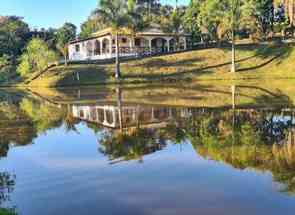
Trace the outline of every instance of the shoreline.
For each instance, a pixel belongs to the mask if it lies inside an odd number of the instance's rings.
[[[199,79],[197,78],[193,80],[178,80],[175,78],[170,78],[167,80],[154,80],[146,81],[148,80],[136,81],[128,81],[130,80],[124,81],[125,80],[110,82],[83,83],[77,84],[65,84],[53,86],[42,85],[20,84],[13,84],[1,85],[0,83],[0,89],[11,88],[53,88],[51,89],[58,88],[62,88],[83,87],[106,86],[127,85],[156,84],[163,84],[167,85],[172,84],[181,84],[185,83],[190,84],[201,82],[220,81],[222,82],[227,81],[234,82],[249,81],[276,80],[295,80],[295,75],[294,73],[294,77],[265,77],[261,78],[257,77],[232,78],[201,78]]]

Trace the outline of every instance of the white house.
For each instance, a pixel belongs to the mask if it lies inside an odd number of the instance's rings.
[[[119,34],[120,57],[126,57],[141,56],[172,52],[176,51],[187,50],[189,46],[190,42],[190,35],[181,33],[181,34],[164,33],[160,28],[155,26],[140,32],[136,33],[135,36],[130,34]],[[95,33],[90,37],[86,39],[80,39],[70,42],[69,47],[69,60],[72,61],[95,60],[99,60],[115,58],[116,47],[115,44],[115,37],[116,37],[110,28],[103,30]],[[177,48],[177,41],[179,41]]]

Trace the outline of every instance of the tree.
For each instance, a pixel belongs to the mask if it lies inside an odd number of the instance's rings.
[[[120,68],[120,64],[119,53],[120,55],[119,38],[120,30],[125,27],[127,27],[129,20],[130,20],[128,16],[128,4],[123,0],[111,0],[113,1],[105,0],[101,0],[99,4],[99,8],[94,11],[93,14],[100,14],[104,22],[110,26],[114,32],[116,36],[115,42],[116,44],[116,64],[115,77],[120,80],[121,75]]]
[[[286,14],[284,5],[280,3],[280,4],[277,5],[277,7],[275,7],[274,14],[274,21],[277,23],[284,23],[286,20]]]
[[[101,14],[95,14],[93,15],[88,17],[87,21],[84,22],[81,26],[81,31],[79,35],[80,38],[84,39],[90,37],[91,35],[92,34],[107,27],[102,18],[103,17],[99,15]]]
[[[241,6],[242,20],[241,24],[242,24],[244,28],[247,28],[251,30],[251,34],[254,39],[259,38],[265,39],[269,33],[273,30],[274,16],[274,5],[273,0],[250,0],[248,1],[243,1],[243,5]]]
[[[159,9],[160,5],[159,0],[136,0],[136,6],[138,6],[143,9],[143,14],[147,15],[150,19],[152,15],[153,14]],[[128,1],[130,0],[126,0]]]
[[[1,58],[4,54],[10,57],[14,62],[16,59],[20,54],[26,43],[28,38],[27,37],[29,31],[29,27],[26,23],[22,21],[22,18],[14,16],[10,16],[6,17],[0,16],[0,56]]]
[[[229,0],[222,0],[224,1],[216,0],[203,0],[200,4],[200,11],[198,15],[199,26],[207,30],[207,31],[213,39],[214,39],[218,42],[220,42],[229,30],[230,28],[230,18],[231,10]]]
[[[6,55],[4,55],[0,57],[0,70],[3,66],[4,67],[9,64],[9,57]]]
[[[134,42],[136,34],[136,33],[141,31],[145,28],[149,26],[149,21],[146,16],[142,16],[141,13],[143,10],[143,6],[140,4],[136,4],[135,0],[128,0],[128,6],[127,4],[128,10],[128,22],[127,26],[132,35],[133,39]]]
[[[56,35],[56,47],[61,53],[64,56],[65,66],[67,66],[68,45],[69,41],[70,41],[76,38],[76,26],[73,24],[69,23],[65,23],[61,28],[57,30]]]
[[[178,36],[183,28],[183,18],[185,11],[177,8],[176,8],[167,16],[162,17],[161,22],[161,27],[165,33],[166,32],[167,32],[175,34],[176,38],[176,48],[178,51],[179,47],[179,36]]]
[[[198,15],[200,12],[200,1],[198,0],[191,0],[191,1],[185,12],[183,19],[183,22],[185,31],[190,32],[192,35],[192,40],[195,41],[197,36],[200,32],[200,29],[198,21]]]
[[[43,40],[34,38],[30,41],[27,46],[24,52],[20,58],[20,63],[17,69],[17,72],[22,76],[26,76],[34,72],[40,72],[48,67],[49,65],[57,60],[57,56],[54,51],[50,50],[47,45]]]

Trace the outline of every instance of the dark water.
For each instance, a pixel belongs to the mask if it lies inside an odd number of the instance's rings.
[[[39,215],[56,214],[153,214],[157,215],[186,214],[223,214],[228,215],[245,214],[295,214],[295,113],[289,103],[281,106],[254,107],[240,108],[234,104],[224,107],[194,107],[126,102],[120,93],[116,92],[116,99],[112,100],[97,98],[90,103],[89,97],[85,100],[80,98],[66,102],[61,98],[53,100],[45,97],[20,92],[1,95],[0,117],[0,209],[11,214]]]

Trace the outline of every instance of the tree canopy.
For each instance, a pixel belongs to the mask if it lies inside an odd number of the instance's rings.
[[[68,45],[68,43],[76,38],[76,33],[77,29],[75,25],[71,23],[65,23],[61,28],[57,30],[56,35],[56,47],[64,57],[65,63],[66,65],[67,63]]]
[[[0,58],[4,55],[6,55],[11,57],[15,59],[18,55],[20,55],[22,50],[25,46],[28,38],[27,37],[30,30],[29,29],[28,25],[24,22],[23,22],[22,18],[14,16],[4,17],[0,17]]]
[[[18,73],[22,76],[25,76],[30,74],[31,73],[36,72],[40,72],[48,67],[50,63],[56,62],[57,58],[55,52],[49,49],[48,46],[43,40],[34,38],[30,41],[27,46],[24,52],[20,58],[20,63],[17,69]]]

